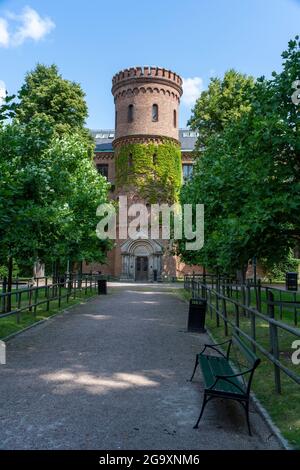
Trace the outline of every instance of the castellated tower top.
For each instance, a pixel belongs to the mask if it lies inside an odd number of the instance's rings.
[[[139,66],[122,70],[115,75],[112,80],[112,93],[114,97],[116,110],[116,117],[115,121],[116,131],[116,141],[122,138],[129,138],[130,136],[144,138],[161,138],[166,137],[174,139],[178,141],[178,115],[180,100],[182,93],[182,80],[179,75],[169,70],[159,67]]]

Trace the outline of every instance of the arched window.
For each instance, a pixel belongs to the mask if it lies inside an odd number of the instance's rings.
[[[153,104],[152,109],[152,120],[153,122],[157,122],[158,120],[158,106],[157,104]]]
[[[131,103],[128,107],[128,121],[129,123],[133,122],[134,116],[134,107]]]
[[[175,109],[173,112],[173,124],[176,129],[177,126],[177,113]]]
[[[131,169],[133,165],[133,157],[132,153],[130,153],[128,159],[128,165],[129,169]]]

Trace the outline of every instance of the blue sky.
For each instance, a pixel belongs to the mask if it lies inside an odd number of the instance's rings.
[[[114,107],[111,92],[111,78],[118,70],[135,65],[157,65],[172,69],[185,78],[185,94],[182,101],[180,120],[181,128],[186,125],[194,99],[207,86],[210,76],[221,76],[228,69],[233,67],[242,72],[256,76],[269,76],[273,70],[280,70],[281,60],[280,54],[286,47],[288,41],[300,32],[300,0],[113,0],[87,0],[83,2],[78,0],[0,0],[0,88],[5,85],[10,93],[15,93],[21,85],[26,71],[33,69],[37,62],[48,64],[56,63],[64,77],[81,83],[86,93],[90,116],[87,123],[90,128],[111,128],[114,124]]]

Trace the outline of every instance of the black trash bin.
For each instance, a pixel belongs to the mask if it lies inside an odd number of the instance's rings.
[[[99,279],[98,282],[98,295],[107,295],[107,280],[105,279]]]
[[[293,291],[297,291],[298,289],[298,273],[296,272],[287,272],[286,275],[286,290]]]
[[[189,306],[188,327],[188,331],[193,332],[204,333],[206,332],[205,325],[205,320],[207,304],[207,300],[200,298],[194,298],[190,300]]]
[[[66,279],[64,275],[60,275],[58,279],[58,282],[62,288],[63,287],[65,286],[65,281]]]

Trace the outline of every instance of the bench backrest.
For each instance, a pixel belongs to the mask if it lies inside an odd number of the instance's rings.
[[[251,384],[254,372],[256,368],[259,364],[261,362],[260,358],[257,357],[253,351],[251,351],[241,338],[235,333],[232,336],[232,341],[235,346],[237,346],[243,356],[246,360],[249,365],[249,369],[251,369],[251,371],[249,371],[249,378],[247,388],[247,393],[249,394],[250,392]]]

